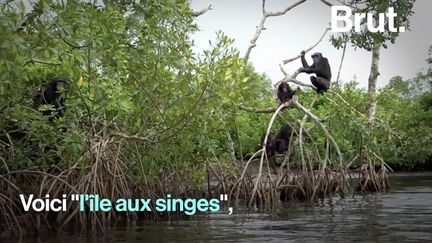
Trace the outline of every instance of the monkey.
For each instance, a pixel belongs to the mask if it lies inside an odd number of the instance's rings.
[[[287,82],[284,82],[284,81],[280,83],[278,87],[277,94],[279,100],[281,104],[286,102],[291,99],[296,92],[292,90],[291,89]]]
[[[281,154],[286,154],[284,153],[288,150],[288,146],[290,141],[291,135],[293,131],[291,126],[287,124],[284,124],[279,130],[275,137],[275,147],[277,152]]]
[[[274,172],[277,172],[277,170],[274,158],[275,157],[277,151],[279,154],[285,154],[288,149],[289,144],[292,132],[292,128],[290,125],[286,124],[279,129],[278,133],[274,137],[273,133],[270,133],[267,140],[266,149],[267,156]],[[261,138],[261,148],[264,144],[264,141],[266,133],[264,133]]]
[[[66,97],[65,96],[65,92],[67,85],[67,81],[60,79],[55,79],[50,82],[46,84],[41,92],[38,103],[38,105],[54,105],[55,117],[59,118],[64,116],[66,111],[65,102]],[[51,110],[44,110],[42,112],[45,117],[52,119]]]
[[[275,149],[275,144],[274,135],[271,131],[268,136],[266,147],[266,151],[268,156],[270,157],[274,155],[276,150]],[[266,133],[262,133],[264,134],[261,137],[261,146],[263,146]]]
[[[303,68],[300,69],[300,72],[304,72],[308,74],[314,73],[317,76],[311,76],[310,79],[312,83],[317,89],[317,93],[322,94],[329,89],[330,85],[331,76],[331,69],[327,58],[323,57],[321,53],[316,53],[312,54],[313,63],[310,67],[305,59],[305,51],[301,51],[301,60]]]

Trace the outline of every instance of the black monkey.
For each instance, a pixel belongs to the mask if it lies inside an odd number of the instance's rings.
[[[281,154],[284,154],[288,149],[289,144],[291,136],[293,131],[291,126],[287,124],[284,124],[279,130],[275,137],[275,143],[276,151]]]
[[[60,79],[55,79],[50,82],[46,84],[42,91],[40,95],[39,105],[54,105],[55,115],[58,118],[64,116],[66,109],[65,104],[65,90],[67,85],[67,81]],[[51,110],[44,110],[43,113],[44,116],[49,117],[51,116]]]
[[[278,87],[277,94],[278,98],[280,102],[280,103],[284,103],[291,99],[296,92],[292,90],[291,89],[287,82],[281,82]]]
[[[322,94],[329,89],[330,85],[331,75],[331,71],[329,63],[327,58],[323,57],[321,53],[315,53],[311,56],[313,60],[313,65],[309,66],[305,59],[305,51],[301,51],[301,60],[303,68],[302,67],[301,71],[309,74],[314,73],[316,74],[316,77],[311,75],[310,79],[313,85],[317,88],[317,92]]]
[[[266,152],[268,157],[271,157],[275,155],[276,148],[275,145],[274,135],[271,131],[270,133],[267,140],[266,148]],[[261,138],[261,146],[263,146],[266,133],[264,133]]]
[[[273,171],[277,172],[276,167],[276,165],[274,159],[276,152],[283,154],[288,150],[289,143],[291,136],[292,132],[292,128],[290,125],[286,124],[281,127],[276,135],[277,136],[273,136],[273,133],[270,133],[268,137],[266,147],[266,151],[269,161],[271,164]],[[264,141],[265,137],[265,133],[264,133],[261,138],[261,146],[263,146]]]

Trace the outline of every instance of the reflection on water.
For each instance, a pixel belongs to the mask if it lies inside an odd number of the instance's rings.
[[[106,236],[87,235],[78,237],[74,235],[64,233],[55,237],[27,240],[22,242],[169,242],[202,242],[206,241],[217,242],[316,242],[432,242],[432,173],[423,175],[395,176],[390,178],[392,189],[391,193],[351,197],[343,199],[339,198],[325,199],[313,205],[299,204],[282,204],[271,214],[236,212],[232,215],[220,214],[195,217],[190,219],[171,222],[146,222],[135,225],[118,225],[112,228]]]

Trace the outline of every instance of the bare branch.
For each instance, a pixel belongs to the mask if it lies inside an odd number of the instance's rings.
[[[149,142],[153,142],[149,139],[144,137],[141,137],[137,135],[129,135],[119,132],[115,132],[111,135],[127,139],[138,140]]]
[[[326,0],[321,0],[321,2],[330,7],[334,6],[333,5],[333,4]]]
[[[287,103],[282,104],[277,108],[272,117],[269,123],[264,140],[263,142],[261,151],[263,151],[261,154],[260,164],[258,173],[252,193],[249,202],[249,206],[251,206],[255,197],[258,187],[258,185],[261,179],[264,158],[267,157],[266,150],[267,143],[268,141],[268,137],[271,131],[271,129],[276,118],[278,114],[281,110],[289,105],[288,101]]]
[[[323,34],[319,40],[313,45],[305,50],[304,49],[305,53],[306,53],[313,49],[314,48],[322,41],[324,37],[330,29],[331,28],[326,28]],[[284,65],[297,59],[301,57],[301,54],[300,54],[295,57],[288,59],[282,61],[282,62]]]
[[[278,16],[286,14],[287,12],[301,4],[305,2],[307,0],[301,0],[295,3],[290,6],[288,6],[285,10],[281,11],[270,12],[266,12],[266,15],[269,16]]]
[[[276,108],[274,107],[263,109],[259,109],[246,107],[244,106],[243,106],[238,107],[242,110],[255,113],[272,113],[276,111]]]
[[[300,86],[308,87],[316,90],[316,87],[310,84],[307,84],[295,79],[289,79],[288,82],[291,82],[296,84]]]
[[[26,66],[29,64],[41,64],[46,65],[59,66],[63,64],[63,62],[49,62],[36,59],[33,58],[25,62],[23,66],[25,67]]]
[[[307,115],[313,120],[317,123],[318,123],[322,124],[322,120],[313,114],[306,108],[304,106],[297,102],[295,102],[294,105],[296,108],[302,111]]]
[[[306,114],[319,125],[324,132],[327,138],[330,140],[334,147],[339,158],[340,163],[344,162],[343,161],[342,153],[341,152],[337,144],[327,129],[322,122],[322,120],[316,116],[298,102],[294,102],[293,105],[298,109],[302,111]]]
[[[385,162],[382,158],[375,153],[376,152],[371,151],[374,156],[381,162],[392,172],[394,172],[394,170],[386,163]]]
[[[267,16],[266,17],[264,13],[263,16],[260,22],[259,26],[257,26],[256,32],[252,39],[251,38],[250,44],[243,59],[246,63],[248,61],[251,51],[256,45],[256,42],[260,35],[262,31],[263,30],[265,29],[264,24],[266,20]]]
[[[252,160],[259,154],[262,152],[264,153],[262,149],[260,150],[259,150],[249,158],[249,159],[244,167],[243,171],[241,175],[237,181],[232,188],[229,195],[230,195],[229,198],[231,198],[231,196],[236,186],[237,186],[236,200],[238,201],[238,195],[240,190],[240,186],[238,186],[238,185],[244,177],[247,171],[247,169]]]
[[[282,11],[271,12],[267,12],[265,9],[265,0],[263,0],[262,9],[262,18],[259,25],[257,26],[255,35],[251,38],[250,44],[243,58],[244,61],[247,62],[249,58],[250,54],[252,50],[256,45],[256,41],[257,41],[261,33],[265,29],[264,25],[267,18],[268,17],[280,16],[285,14],[290,10],[306,1],[307,0],[301,0],[293,4]]]
[[[300,86],[307,87],[314,89],[316,89],[316,87],[310,84],[307,84],[295,79],[296,77],[300,72],[301,68],[298,69],[293,75],[289,75],[287,71],[282,63],[280,63],[280,67],[282,72],[283,72],[286,77],[274,84],[274,88],[276,89],[282,81],[283,82],[289,82],[294,83]]]
[[[208,7],[203,9],[199,11],[191,11],[191,13],[193,17],[197,17],[205,13],[210,10],[212,10],[211,5],[210,3]]]

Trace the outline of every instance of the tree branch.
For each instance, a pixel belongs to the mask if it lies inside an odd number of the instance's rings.
[[[321,0],[321,2],[330,7],[334,6],[333,5],[333,3],[332,5],[329,1],[325,0]]]
[[[295,79],[296,77],[300,72],[301,68],[298,69],[293,75],[289,75],[282,64],[283,63],[280,63],[280,67],[282,72],[283,72],[286,77],[274,84],[274,88],[276,89],[282,81],[283,82],[291,82],[296,84],[300,86],[307,87],[314,89],[316,89],[316,87],[310,84],[307,84]]]
[[[66,44],[74,49],[78,49],[87,48],[89,45],[90,47],[91,42],[83,45],[77,45],[73,44],[65,39],[66,38],[62,37],[63,42],[66,43]]]
[[[120,137],[122,138],[135,140],[139,140],[147,142],[155,142],[147,138],[138,136],[139,135],[128,135],[121,132],[115,132],[111,134],[114,136]]]
[[[271,113],[275,112],[277,108],[271,107],[272,108],[260,109],[246,107],[241,105],[239,108],[242,110],[255,113]]]
[[[210,10],[212,10],[211,5],[210,3],[208,7],[203,9],[199,11],[191,11],[191,13],[193,17],[197,17],[205,13]]]
[[[287,12],[301,4],[305,2],[307,0],[301,0],[295,3],[290,6],[288,6],[285,10],[281,11],[270,12],[266,12],[266,15],[270,17],[274,16],[278,16],[286,14]]]
[[[257,177],[255,181],[254,187],[249,201],[249,206],[252,206],[253,201],[258,188],[258,185],[260,181],[262,173],[264,158],[267,158],[266,150],[268,139],[268,137],[271,131],[274,122],[278,114],[283,108],[287,107],[290,102],[288,103],[289,102],[282,104],[277,108],[272,117],[269,123],[263,142],[261,151],[263,151],[261,154],[259,169]]]
[[[306,114],[320,126],[324,132],[326,136],[331,142],[335,148],[336,152],[338,155],[341,164],[343,162],[343,158],[339,148],[337,144],[322,122],[322,120],[316,116],[304,107],[299,103],[298,102],[294,102],[293,106],[302,111]]]
[[[267,18],[268,17],[280,16],[285,14],[292,9],[305,2],[307,0],[301,0],[293,4],[282,11],[270,12],[266,11],[265,8],[265,0],[263,0],[262,7],[262,18],[259,25],[257,27],[255,35],[251,38],[250,44],[243,58],[244,61],[247,62],[249,58],[250,54],[252,50],[256,45],[256,41],[257,41],[261,33],[265,29],[264,25]]]
[[[331,28],[326,28],[323,34],[317,42],[313,45],[305,50],[304,49],[305,53],[306,53],[313,49],[314,48],[322,41],[324,37],[330,29]],[[300,54],[295,57],[288,59],[283,60],[282,62],[284,65],[297,59],[301,57],[301,54]]]
[[[23,66],[25,67],[26,66],[29,64],[36,64],[34,63],[42,64],[46,65],[59,66],[63,64],[63,62],[49,62],[36,59],[31,58],[31,59],[25,62]]]
[[[272,107],[263,109],[259,109],[247,107],[240,105],[240,109],[248,112],[259,113],[274,113],[277,109],[278,111],[279,106],[283,105],[285,109],[286,108],[294,107],[294,103],[297,102],[298,98],[298,95],[294,95],[292,99],[286,102],[281,104],[277,107]]]
[[[342,66],[344,61],[346,50],[348,40],[346,40],[343,47],[343,51],[339,67],[337,75],[336,82],[337,84],[339,81],[340,75]]]

